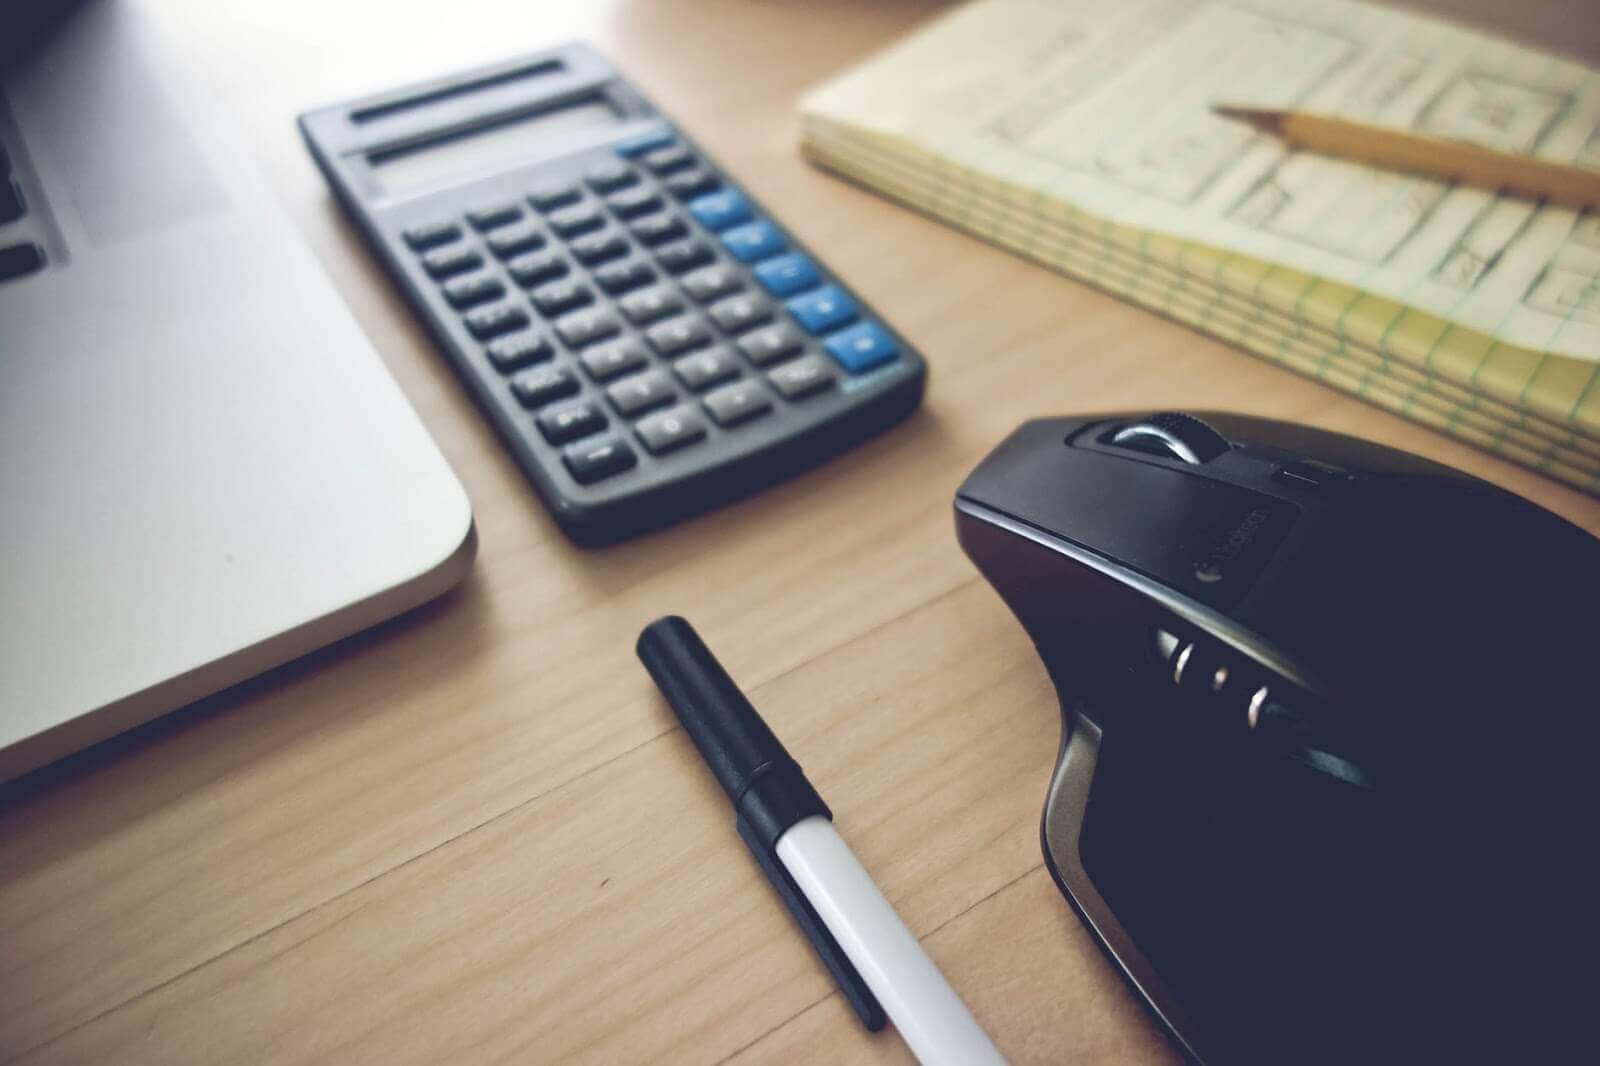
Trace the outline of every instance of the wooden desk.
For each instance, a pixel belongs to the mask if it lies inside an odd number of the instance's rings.
[[[642,624],[674,610],[691,616],[831,802],[844,834],[1008,1055],[1018,1062],[1163,1062],[1176,1055],[1094,946],[1041,867],[1037,820],[1060,729],[1055,697],[1027,638],[955,546],[949,504],[958,481],[1023,417],[1087,409],[1230,406],[1383,440],[1478,473],[1600,532],[1599,503],[900,210],[804,165],[796,155],[796,94],[895,37],[936,5],[663,0],[585,4],[213,4],[168,2],[159,16],[240,124],[279,193],[449,457],[475,503],[482,550],[473,576],[443,600],[0,790],[0,1061],[13,1062],[905,1062],[910,1057],[895,1034],[864,1035],[740,845],[726,804],[633,656]],[[919,345],[934,367],[925,409],[904,426],[820,469],[725,510],[616,549],[580,552],[564,540],[338,210],[297,139],[291,118],[308,107],[577,36],[591,36]]]

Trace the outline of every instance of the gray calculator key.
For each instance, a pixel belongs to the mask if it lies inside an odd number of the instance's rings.
[[[704,323],[691,316],[682,316],[673,320],[656,325],[646,330],[646,336],[653,348],[663,356],[670,357],[710,343],[711,333]]]
[[[612,231],[592,234],[572,241],[570,247],[575,258],[585,265],[592,266],[626,255],[630,247],[626,240],[620,233]]]
[[[656,175],[664,175],[679,171],[694,165],[696,157],[684,146],[680,144],[657,149],[644,154],[639,160]]]
[[[675,215],[664,213],[634,222],[630,227],[630,231],[641,244],[652,247],[687,235],[688,231],[683,221]]]
[[[744,380],[720,388],[704,397],[704,404],[716,421],[724,427],[730,427],[769,412],[772,408],[772,401],[769,395],[759,383],[753,380]]]
[[[452,242],[460,238],[462,234],[461,226],[453,222],[446,221],[413,226],[402,232],[406,243],[415,251],[423,251]]]
[[[624,417],[632,417],[671,401],[675,393],[664,371],[656,368],[627,378],[608,386],[606,393],[611,402]]]
[[[481,206],[468,212],[467,217],[476,230],[485,231],[517,221],[522,216],[522,210],[516,203],[506,202]]]
[[[576,281],[561,281],[547,284],[531,292],[529,298],[540,312],[548,317],[591,303],[592,294],[586,286]]]
[[[562,397],[571,395],[579,390],[579,382],[569,369],[558,366],[545,366],[523,371],[511,380],[511,389],[518,400],[524,407],[536,408]]]
[[[455,246],[437,249],[424,255],[421,260],[424,268],[432,278],[441,279],[477,269],[483,265],[483,256],[473,248],[465,246]]]
[[[498,299],[505,294],[505,284],[494,274],[480,274],[451,280],[443,286],[444,295],[451,306],[457,309],[463,309]]]
[[[663,180],[663,185],[676,196],[684,200],[689,200],[705,193],[715,191],[719,186],[719,181],[713,174],[702,168],[696,167],[692,169],[673,174]]]
[[[614,436],[579,442],[568,446],[563,452],[563,460],[574,479],[583,484],[589,484],[633,467],[637,461],[635,455],[626,443]]]
[[[593,205],[582,205],[563,209],[549,215],[547,220],[550,230],[566,240],[600,228],[605,222],[603,215]]]
[[[541,211],[548,211],[577,202],[581,196],[581,191],[575,184],[564,182],[554,182],[537,187],[528,194],[528,201]]]
[[[661,246],[656,252],[657,261],[671,274],[681,274],[693,268],[711,261],[713,257],[709,248],[700,240],[691,239]]]
[[[613,296],[638,288],[655,280],[655,272],[648,263],[638,260],[611,264],[594,271],[594,281],[604,290]]]
[[[555,352],[546,334],[530,331],[521,333],[503,337],[489,344],[486,349],[487,356],[496,369],[503,373],[508,373],[550,358]]]
[[[603,307],[573,313],[559,319],[555,325],[556,332],[569,347],[578,348],[616,335],[620,330],[620,323],[612,312]]]
[[[648,355],[642,344],[631,337],[600,345],[586,350],[579,357],[589,375],[598,382],[604,382],[645,366],[649,361]]]
[[[541,247],[546,242],[541,228],[533,221],[526,221],[512,226],[508,226],[498,230],[486,238],[486,243],[496,256],[504,260]]]
[[[739,366],[737,360],[727,348],[718,346],[686,356],[673,363],[674,371],[681,381],[692,390],[701,391],[713,385],[729,380],[739,374]]]
[[[706,435],[705,424],[696,411],[688,406],[682,405],[650,416],[640,421],[636,426],[636,433],[650,452],[659,455],[703,439]]]
[[[718,327],[730,334],[737,334],[770,320],[773,312],[771,305],[761,298],[749,294],[732,297],[710,307],[709,314]]]
[[[477,309],[466,314],[464,320],[469,331],[474,337],[483,340],[522,328],[530,324],[527,312],[520,306],[509,302]]]
[[[634,325],[644,325],[672,315],[683,309],[683,301],[673,289],[664,285],[659,285],[637,292],[623,298],[619,303],[623,313]]]
[[[637,184],[638,177],[633,167],[620,160],[608,160],[597,164],[587,170],[585,174],[585,181],[598,192],[605,193]]]
[[[833,384],[834,376],[825,359],[821,356],[813,353],[770,372],[767,377],[784,397],[791,400],[796,400],[827,388]]]
[[[536,420],[542,434],[549,443],[559,445],[596,433],[606,426],[607,420],[596,404],[588,400],[581,400],[548,409],[541,413]]]
[[[569,269],[566,263],[554,249],[546,251],[520,255],[507,264],[507,270],[520,286],[529,288],[565,275]]]
[[[664,202],[659,193],[647,188],[638,188],[620,192],[606,198],[606,204],[619,218],[632,219],[653,213],[663,206]]]
[[[685,276],[682,280],[683,288],[699,303],[708,303],[720,296],[743,288],[742,280],[735,271],[724,265],[716,265],[703,268]]]
[[[739,348],[752,363],[758,366],[771,365],[799,352],[804,344],[804,338],[792,324],[784,322],[756,330],[740,339],[738,343]]]

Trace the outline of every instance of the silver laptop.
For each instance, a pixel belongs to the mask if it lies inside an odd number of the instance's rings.
[[[79,5],[34,39],[0,76],[0,441],[0,781],[419,604],[453,586],[468,570],[476,543],[466,494],[327,279],[201,92],[178,75],[141,9],[125,2]]]

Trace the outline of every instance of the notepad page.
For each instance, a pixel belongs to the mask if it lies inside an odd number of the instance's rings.
[[[1315,110],[1600,167],[1600,79],[1590,67],[1453,25],[1345,0],[980,0],[957,10],[809,96],[801,106],[809,122],[835,125],[930,154],[1009,186],[1109,222],[1211,246],[1259,263],[1274,264],[1455,323],[1510,346],[1600,361],[1600,221],[1577,212],[1302,152],[1210,113],[1212,102]]]

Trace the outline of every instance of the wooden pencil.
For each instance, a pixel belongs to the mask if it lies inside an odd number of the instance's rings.
[[[1600,170],[1497,151],[1467,142],[1367,124],[1360,121],[1307,112],[1216,105],[1211,109],[1220,116],[1241,121],[1298,147],[1351,160],[1502,191],[1578,209],[1600,209]]]

